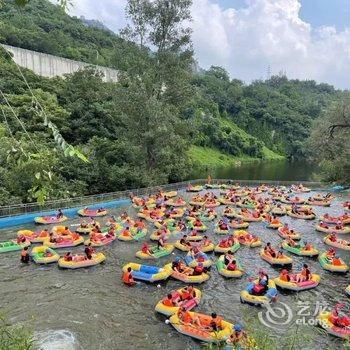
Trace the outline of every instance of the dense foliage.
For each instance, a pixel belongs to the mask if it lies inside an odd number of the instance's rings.
[[[308,141],[307,146],[311,149],[313,158],[319,162],[322,171],[321,175],[323,180],[330,181],[340,181],[346,184],[350,183],[350,100],[350,93],[344,93],[340,101],[333,103],[327,110],[324,117],[319,119],[315,120],[310,137]]]
[[[79,19],[67,15],[62,8],[54,5],[46,0],[32,0],[28,2],[24,8],[19,8],[15,5],[13,0],[3,0],[3,5],[0,12],[0,42],[11,45],[68,58],[106,66],[119,66],[123,64],[122,52],[131,45],[109,31],[101,29],[88,27]]]
[[[162,1],[154,1],[147,11],[148,30],[145,34],[145,42],[142,47],[130,42],[124,58],[126,63],[118,84],[104,83],[100,74],[93,69],[85,69],[65,78],[48,79],[40,77],[24,69],[23,76],[5,51],[1,50],[0,71],[2,78],[0,103],[2,115],[1,128],[0,180],[1,186],[0,203],[49,199],[118,190],[179,180],[185,177],[189,169],[187,151],[188,145],[187,124],[180,117],[192,94],[191,78],[192,52],[188,30],[179,29],[181,22],[188,18],[190,1],[179,0],[172,2],[173,8],[165,9]],[[60,133],[59,146],[65,142],[73,145],[87,156],[89,163],[83,163],[79,157],[68,159],[57,144],[56,136],[47,126],[38,106],[44,110],[49,120],[59,126]],[[136,30],[135,19],[130,22],[129,30]],[[161,16],[170,15],[165,25]],[[152,45],[152,54],[146,45]],[[24,11],[31,10],[31,4]],[[171,15],[176,9],[176,17]]]
[[[285,76],[274,76],[270,79],[265,81],[256,81],[248,85],[236,79],[231,80],[227,72],[222,67],[211,67],[208,71],[197,74],[193,82],[199,91],[200,99],[198,105],[212,111],[212,114],[221,116],[232,121],[259,140],[250,139],[251,146],[248,146],[247,153],[258,156],[258,149],[261,149],[261,140],[269,148],[277,153],[284,154],[290,157],[299,157],[303,155],[303,143],[309,134],[312,121],[320,116],[325,108],[332,101],[338,98],[339,93],[332,86],[325,84],[318,84],[313,81],[288,80]],[[221,136],[221,140],[224,144],[219,148],[227,149],[225,137]],[[232,146],[243,149],[239,142],[231,142]],[[216,128],[212,122],[212,128]],[[226,130],[221,130],[221,134]]]
[[[11,202],[43,200],[112,191],[182,180],[188,173],[193,159],[207,150],[215,154],[224,154],[222,160],[243,157],[274,159],[279,155],[298,156],[303,155],[303,142],[308,137],[311,124],[340,93],[330,86],[309,81],[289,80],[285,77],[273,77],[266,81],[257,81],[247,85],[238,80],[232,80],[224,69],[216,67],[194,73],[193,55],[189,29],[184,26],[190,18],[190,0],[163,1],[129,0],[127,10],[128,24],[121,37],[100,29],[87,27],[78,19],[69,17],[61,8],[46,1],[32,0],[21,10],[11,1],[4,1],[0,14],[0,41],[8,44],[120,69],[120,81],[116,84],[102,82],[102,76],[92,68],[77,72],[65,78],[46,79],[23,69],[23,76],[6,51],[0,50],[0,134],[1,138],[0,157],[0,205]],[[82,162],[83,154],[89,159],[88,163]],[[66,155],[78,155],[70,159]]]

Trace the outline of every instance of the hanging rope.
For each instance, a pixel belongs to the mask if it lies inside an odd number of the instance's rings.
[[[5,95],[1,89],[0,88],[0,93],[5,102],[10,109],[15,118],[19,123],[21,127],[31,142],[37,152],[39,152],[39,150],[36,145],[35,143],[26,129],[23,123],[18,117],[16,113]]]
[[[1,108],[2,113],[3,115],[5,126],[6,126],[9,133],[15,144],[17,144],[21,151],[25,157],[28,157],[26,153],[22,147],[20,143],[14,136],[12,131],[10,127],[5,113],[3,108]]]

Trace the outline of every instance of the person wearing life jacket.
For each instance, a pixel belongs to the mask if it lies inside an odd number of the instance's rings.
[[[232,331],[229,337],[226,341],[226,342],[228,345],[232,345],[234,346],[243,341],[247,338],[247,334],[246,333],[242,328],[240,324],[236,324],[232,327]]]
[[[340,266],[343,265],[343,264],[339,256],[335,255],[337,256],[334,256],[331,260],[332,265],[336,266]]]
[[[221,330],[222,328],[222,320],[216,313],[212,313],[211,315],[211,319],[209,325],[210,329],[215,332]]]
[[[267,242],[264,248],[264,250],[265,254],[269,255],[274,258],[276,258],[276,252],[272,247],[270,242]]]
[[[108,230],[108,231],[105,237],[108,238],[113,238],[115,235],[114,231],[115,232],[113,227],[110,227]]]
[[[20,257],[21,262],[24,263],[29,263],[29,258],[28,247],[24,247],[21,252]]]
[[[302,248],[306,251],[309,251],[313,249],[311,248],[313,248],[311,244],[305,241],[304,243],[304,247]]]
[[[17,240],[17,244],[21,244],[26,242],[26,237],[22,234],[18,236],[16,242]]]
[[[269,278],[267,274],[261,269],[260,268],[259,273],[258,283],[253,287],[252,292],[253,295],[263,295],[268,289]]]
[[[204,247],[208,246],[211,242],[209,241],[211,240],[209,240],[207,235],[204,235],[202,240],[200,242],[201,246]]]
[[[231,263],[233,262],[234,258],[232,251],[229,251],[225,253],[224,256],[224,265],[227,266]]]
[[[166,297],[162,299],[162,304],[168,307],[172,307],[176,306],[176,305],[173,300],[172,294],[170,292]]]
[[[129,268],[128,266],[127,271],[123,272],[122,279],[123,283],[129,286],[131,286],[135,284],[136,283],[133,278],[131,272],[132,270],[130,266]]]
[[[162,233],[157,242],[157,246],[158,250],[163,250],[165,248],[166,240],[166,234]]]
[[[152,255],[151,250],[150,252],[149,246],[145,241],[142,245],[141,249],[142,253],[149,255]]]
[[[196,293],[193,287],[194,286],[187,286],[183,288],[182,288],[179,293],[180,299],[181,301],[185,301],[194,299],[196,297]]]
[[[326,252],[326,257],[329,259],[331,259],[335,257],[335,250],[333,248],[329,248]]]
[[[279,218],[278,220],[275,216],[273,216],[270,222],[271,225],[276,225],[280,224]]]
[[[231,262],[229,262],[226,266],[227,270],[234,271],[238,268],[237,267],[236,260],[234,259],[232,259]]]
[[[328,320],[333,324],[338,327],[343,328],[347,328],[347,330],[350,326],[350,317],[343,312],[343,305],[341,304],[336,304],[334,308],[332,310],[329,316]]]
[[[291,279],[289,275],[288,271],[289,270],[283,269],[280,274],[280,276],[279,276],[281,280],[286,282],[290,282]]]
[[[63,259],[66,261],[71,261],[73,260],[73,256],[72,256],[71,252],[67,252],[64,256]]]
[[[204,269],[203,263],[199,262],[201,263],[198,263],[196,267],[193,270],[193,274],[191,275],[196,276],[200,275],[205,272],[205,267]]]
[[[193,322],[193,320],[190,314],[185,307],[180,307],[177,313],[177,315],[179,319],[180,323],[184,324],[185,325],[191,325]]]
[[[187,235],[184,235],[180,240],[179,242],[180,244],[185,246],[187,247],[191,247],[191,243],[187,240]]]
[[[300,282],[311,280],[312,276],[309,268],[307,264],[303,264],[303,267],[301,271],[297,276],[297,281]]]
[[[87,247],[85,249],[86,258],[89,260],[93,259],[92,258],[92,254],[93,256],[94,251],[91,245],[91,243],[89,243]]]

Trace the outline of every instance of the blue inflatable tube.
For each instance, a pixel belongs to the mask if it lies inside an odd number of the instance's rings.
[[[56,214],[56,211],[50,210],[52,211],[34,212],[36,213],[24,214],[0,218],[0,229],[15,226],[26,224],[34,222],[34,218],[38,216],[52,216]],[[123,206],[132,204],[129,199],[119,199],[113,201],[98,203],[99,204],[88,205],[89,209],[97,209],[102,207],[105,208],[110,208]],[[63,210],[65,216],[70,217],[74,217],[78,215],[77,211],[85,207],[75,207],[73,208],[69,208]]]

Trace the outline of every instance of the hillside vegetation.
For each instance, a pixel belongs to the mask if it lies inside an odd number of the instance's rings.
[[[299,157],[304,154],[303,143],[309,134],[312,121],[321,116],[325,108],[333,101],[338,100],[340,92],[326,84],[317,84],[312,81],[289,80],[285,77],[274,77],[266,81],[257,81],[247,85],[237,79],[231,79],[222,67],[212,67],[206,71],[193,72],[194,61],[189,32],[183,25],[190,18],[189,1],[172,2],[170,8],[161,0],[153,1],[148,9],[127,7],[129,26],[124,39],[102,29],[87,27],[81,20],[69,17],[62,9],[45,0],[33,0],[23,9],[16,8],[11,1],[6,1],[0,12],[0,41],[7,44],[116,68],[121,71],[119,83],[104,83],[101,76],[92,69],[77,72],[64,78],[47,79],[23,69],[23,76],[4,49],[0,53],[0,105],[1,109],[0,120],[0,203],[36,201],[119,190],[183,180],[194,166],[228,166],[238,161],[277,160],[287,157]],[[147,21],[146,32],[141,31],[138,21],[143,18]],[[160,26],[163,22],[163,16],[169,16],[165,32]],[[89,162],[81,161],[85,155]]]

